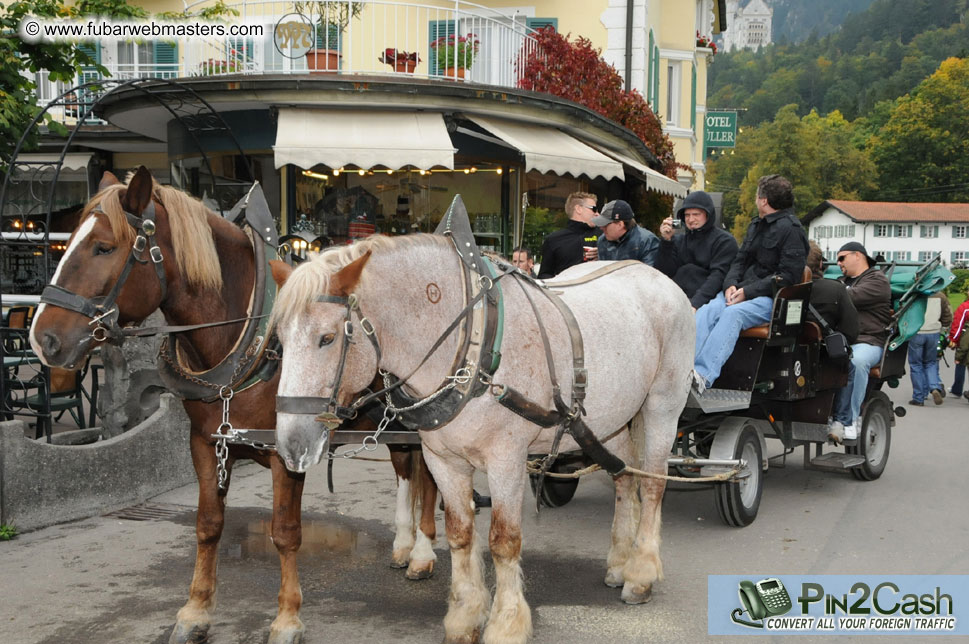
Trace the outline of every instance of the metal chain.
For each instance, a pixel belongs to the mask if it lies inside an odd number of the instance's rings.
[[[264,340],[259,335],[246,351],[243,357],[230,377],[230,381],[228,385],[213,383],[187,373],[175,359],[168,353],[168,342],[164,341],[160,343],[159,352],[160,357],[174,369],[178,375],[194,384],[221,391],[223,387],[231,386],[255,356],[259,348]]]
[[[648,472],[627,466],[623,473],[639,476],[677,482],[697,483],[718,482],[726,481],[738,478],[744,478],[741,474],[745,466],[737,467],[719,474],[705,477],[686,477]],[[544,472],[546,477],[565,479],[575,479],[600,470],[600,465],[594,464],[585,468],[569,473]],[[541,459],[537,459],[526,462],[526,471],[530,474],[538,474],[542,472]]]
[[[232,389],[227,386],[223,386],[218,393],[223,402],[222,422],[214,434],[217,462],[218,484],[220,490],[226,490],[228,479],[227,461],[229,453],[228,441],[234,439],[236,434],[229,419],[229,403],[233,395]]]
[[[355,457],[364,451],[372,452],[376,450],[378,446],[378,439],[381,434],[397,416],[397,410],[388,406],[384,408],[383,416],[374,434],[368,436],[364,439],[359,447],[338,454],[332,453],[327,455],[327,458],[332,460],[338,458],[350,459]]]
[[[404,407],[395,407],[388,392],[385,396],[386,404],[386,408],[394,411],[395,415],[420,408],[432,402],[446,392],[456,387],[459,383],[464,384],[471,378],[470,373],[466,367],[458,370],[456,375],[446,377],[450,382],[428,396],[418,401],[412,405]],[[385,388],[389,389],[391,386],[387,372],[381,372],[384,382]],[[464,370],[465,374],[461,373]]]

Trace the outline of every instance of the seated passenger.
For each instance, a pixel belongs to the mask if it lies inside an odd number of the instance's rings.
[[[858,314],[851,298],[844,284],[836,280],[823,278],[823,252],[815,241],[810,241],[807,259],[807,267],[811,270],[813,283],[810,299],[810,304],[821,316],[830,328],[844,334],[849,344],[854,344],[859,332]],[[808,316],[814,321],[818,321],[809,310]]]
[[[724,290],[696,312],[696,346],[693,379],[697,392],[701,394],[719,377],[722,367],[731,354],[741,331],[768,322],[772,311],[774,289],[801,282],[808,248],[806,235],[794,212],[794,195],[790,181],[779,175],[769,175],[759,179],[756,200],[759,217],[750,224],[744,241],[733,261],[722,286]]]
[[[637,224],[631,206],[624,200],[615,200],[606,204],[600,214],[591,220],[591,224],[603,230],[597,241],[597,255],[599,260],[638,260],[652,267],[659,245],[659,239],[651,232]]]
[[[673,236],[673,218],[664,219],[660,227],[660,245],[654,266],[676,282],[689,298],[694,311],[714,298],[720,291],[727,272],[738,250],[737,242],[730,233],[715,225],[715,209],[712,199],[705,191],[693,191],[686,197],[675,216],[683,222],[684,230],[683,234]]]
[[[843,274],[841,280],[845,285],[858,313],[859,333],[856,343],[852,344],[852,353],[847,384],[838,393],[835,400],[834,420],[842,424],[844,440],[856,439],[861,426],[861,406],[866,395],[870,368],[879,364],[892,320],[891,291],[889,280],[883,272],[876,268],[874,259],[867,255],[865,247],[858,242],[849,242],[841,247],[836,258]],[[837,425],[832,430],[834,437],[838,436]]]

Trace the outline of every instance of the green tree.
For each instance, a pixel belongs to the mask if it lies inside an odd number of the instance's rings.
[[[910,93],[897,101],[888,120],[870,140],[869,147],[872,158],[877,166],[882,199],[897,201],[969,201],[969,85],[969,59],[951,58],[942,63],[936,72]]]

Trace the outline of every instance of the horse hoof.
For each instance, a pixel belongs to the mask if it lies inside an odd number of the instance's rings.
[[[414,565],[413,562],[408,569],[406,575],[407,579],[412,580],[423,580],[431,578],[433,574],[433,561],[422,564]]]
[[[193,624],[177,623],[174,628],[171,636],[169,640],[169,644],[204,644],[207,640],[207,636],[210,624]]]
[[[267,644],[302,644],[303,640],[304,628],[301,622],[298,622],[296,626],[280,629],[271,628]]]
[[[390,563],[390,567],[393,569],[403,569],[408,567],[410,563],[406,560],[400,561],[393,559]]]
[[[411,550],[409,549],[395,549],[392,553],[391,563],[390,566],[396,569],[407,568],[409,564]]]
[[[473,632],[464,636],[451,637],[445,636],[442,644],[478,644],[480,635],[480,628],[475,628]]]
[[[605,586],[612,588],[619,588],[624,586],[625,581],[622,575],[621,569],[617,569],[616,571],[607,571],[607,574],[604,580]]]
[[[639,604],[643,604],[649,602],[651,598],[651,586],[643,586],[630,583],[624,585],[621,596],[621,600],[626,604],[634,605]]]

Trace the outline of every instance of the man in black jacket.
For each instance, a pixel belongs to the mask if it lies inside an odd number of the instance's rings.
[[[674,235],[672,218],[667,218],[660,226],[660,246],[654,266],[675,281],[687,295],[695,311],[715,297],[720,291],[727,272],[738,250],[737,243],[731,234],[715,225],[716,214],[713,201],[705,191],[694,191],[687,196],[675,216],[683,222],[684,234]]]
[[[591,222],[597,212],[595,195],[589,193],[577,192],[569,195],[566,201],[566,213],[570,216],[566,228],[550,233],[543,242],[540,269],[538,277],[542,279],[551,278],[568,268],[585,261],[587,256],[584,247],[594,249],[588,254],[594,259],[598,236],[598,231]]]
[[[768,322],[770,318],[775,289],[801,282],[809,246],[806,235],[794,212],[794,198],[791,182],[779,175],[769,175],[759,179],[756,200],[759,217],[753,221],[723,283],[724,290],[696,312],[696,350],[693,377],[695,387],[700,394],[718,379],[722,367],[732,352],[741,331]]]

